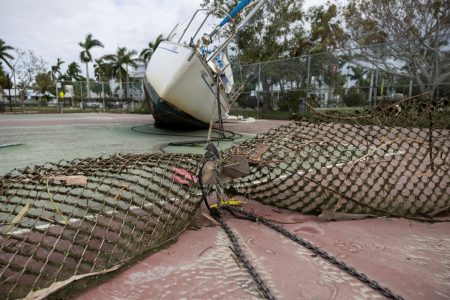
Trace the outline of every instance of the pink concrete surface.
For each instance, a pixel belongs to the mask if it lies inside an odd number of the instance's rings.
[[[408,220],[384,218],[336,222],[325,222],[314,216],[307,216],[292,212],[277,209],[254,202],[245,204],[245,209],[276,221],[290,231],[315,244],[406,299],[450,299],[450,223],[420,223]],[[243,267],[239,266],[229,247],[229,240],[220,227],[213,225],[199,214],[199,222],[203,225],[200,230],[188,230],[181,235],[176,243],[152,255],[118,274],[113,279],[95,286],[78,295],[77,299],[247,299],[260,298],[254,282]],[[383,299],[382,295],[308,250],[261,224],[235,219],[227,214],[226,221],[239,238],[245,253],[277,299]]]

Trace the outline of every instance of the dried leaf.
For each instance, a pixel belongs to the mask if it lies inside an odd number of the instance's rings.
[[[216,165],[214,161],[210,161],[206,162],[202,169],[201,175],[203,184],[214,184],[218,183],[216,179]]]
[[[208,161],[204,166],[202,170],[202,182],[205,184],[215,184],[219,183],[221,184],[230,182],[236,178],[242,177],[248,175],[250,172],[249,164],[247,160],[241,156],[234,156],[223,166],[219,169],[218,180],[216,175],[217,167],[216,162],[212,161]]]
[[[269,150],[270,146],[269,146],[265,144],[260,144],[250,156],[249,159],[252,160],[257,161],[261,160],[262,155],[268,150]]]
[[[86,186],[87,184],[87,178],[86,176],[78,175],[73,175],[71,176],[58,176],[48,177],[47,179],[55,180],[64,182],[68,185],[75,185]]]
[[[27,203],[21,210],[18,215],[14,218],[6,230],[6,233],[14,226],[20,223],[27,213],[30,207],[31,207],[30,203]]]
[[[115,203],[116,202],[120,199],[121,195],[121,192],[127,187],[124,185],[122,185],[120,189],[117,193],[114,198]]]
[[[247,160],[241,156],[233,156],[228,162],[225,166],[223,166],[219,175],[219,179],[220,183],[226,183],[231,181],[235,179],[236,178],[242,177],[248,175],[250,172],[249,164]]]

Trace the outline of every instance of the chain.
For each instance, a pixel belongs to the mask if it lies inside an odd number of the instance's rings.
[[[239,262],[243,265],[256,283],[260,291],[261,295],[265,298],[270,300],[274,300],[275,298],[270,291],[254,268],[245,256],[239,244],[238,239],[229,226],[225,222],[222,218],[220,208],[223,207],[219,204],[216,208],[211,208],[208,202],[207,195],[203,182],[202,171],[207,161],[205,160],[199,171],[198,177],[199,179],[199,184],[204,202],[211,215],[215,220],[219,222],[222,228],[227,235],[232,245],[230,248],[233,252],[237,258]],[[217,194],[219,193],[217,186],[221,187],[220,183],[218,186],[217,184],[215,190]],[[207,150],[207,156],[211,154],[211,149]],[[218,170],[216,170],[216,177],[218,181]],[[220,195],[217,195],[219,200],[220,199]]]
[[[244,254],[239,244],[238,240],[236,236],[230,228],[218,214],[216,213],[215,218],[220,224],[223,229],[227,235],[232,245],[230,248],[236,256],[239,261],[246,269],[256,283],[260,291],[262,296],[266,299],[274,300],[275,298],[271,293],[269,289],[265,284],[261,278]]]
[[[274,230],[318,255],[352,276],[358,279],[372,288],[378,291],[387,298],[399,300],[404,299],[400,296],[395,294],[390,290],[377,282],[371,279],[366,275],[358,271],[344,262],[339,260],[313,244],[296,235],[293,234],[282,227],[264,218],[248,212],[224,205],[222,208],[230,212],[235,217],[261,223]]]

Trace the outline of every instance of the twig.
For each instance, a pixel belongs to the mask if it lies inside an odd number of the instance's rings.
[[[52,197],[52,195],[49,188],[48,180],[47,178],[46,183],[47,190],[49,197],[49,198],[53,206],[56,211],[64,221],[66,225],[70,223],[69,222],[67,218],[65,217],[57,206]]]
[[[11,228],[16,225],[20,223],[27,213],[31,205],[29,204],[31,203],[27,203],[21,210],[18,215],[14,218],[6,230],[5,233],[8,233]]]
[[[212,248],[212,246],[210,246],[208,247],[201,252],[198,256],[199,257],[203,255],[206,251]]]

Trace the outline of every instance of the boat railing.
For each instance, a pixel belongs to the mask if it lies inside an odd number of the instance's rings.
[[[193,41],[200,30],[203,26],[206,21],[211,14],[209,10],[210,9],[197,9],[186,26],[181,35],[179,39],[178,38],[178,43],[180,43],[186,32],[189,28],[199,12],[204,11],[208,11],[201,24],[198,28],[194,35],[191,37],[191,41]]]

